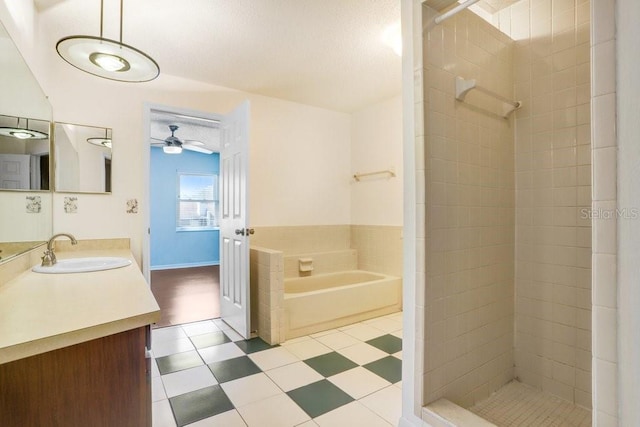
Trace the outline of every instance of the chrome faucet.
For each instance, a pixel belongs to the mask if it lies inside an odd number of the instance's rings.
[[[54,247],[53,247],[55,239],[62,236],[68,237],[71,241],[72,245],[76,245],[78,243],[75,237],[70,234],[66,233],[61,233],[53,235],[47,244],[47,249],[44,253],[42,260],[42,266],[52,266],[56,264],[57,260],[54,251]]]

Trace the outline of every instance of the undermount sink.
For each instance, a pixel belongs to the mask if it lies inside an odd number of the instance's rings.
[[[39,273],[59,274],[89,272],[113,269],[125,267],[131,264],[130,259],[119,257],[86,257],[82,258],[72,258],[59,260],[52,266],[46,266],[38,265],[32,268],[32,271]]]

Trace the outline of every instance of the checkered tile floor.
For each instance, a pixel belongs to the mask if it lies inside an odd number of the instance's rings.
[[[154,427],[177,426],[212,427],[216,426],[281,427],[295,426],[370,427],[397,425],[401,410],[402,313],[390,315],[288,341],[280,346],[270,346],[259,339],[244,340],[219,319],[153,330],[152,343],[154,356],[152,386]]]

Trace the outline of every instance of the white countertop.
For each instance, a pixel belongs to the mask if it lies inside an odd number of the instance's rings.
[[[130,251],[126,249],[107,249],[67,252],[56,252],[57,259],[94,256],[114,256],[127,258],[133,261],[131,265],[116,269],[84,273],[62,274],[40,274],[28,270],[0,287],[0,364],[61,348],[154,323],[160,319],[160,310]]]

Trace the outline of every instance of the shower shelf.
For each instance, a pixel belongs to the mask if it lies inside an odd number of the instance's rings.
[[[514,101],[506,98],[496,93],[477,84],[475,79],[465,79],[459,76],[456,79],[456,99],[464,103],[465,98],[469,91],[474,89],[487,95],[502,101],[505,105],[502,114],[502,118],[508,119],[511,113],[520,108],[522,104],[520,101]]]

